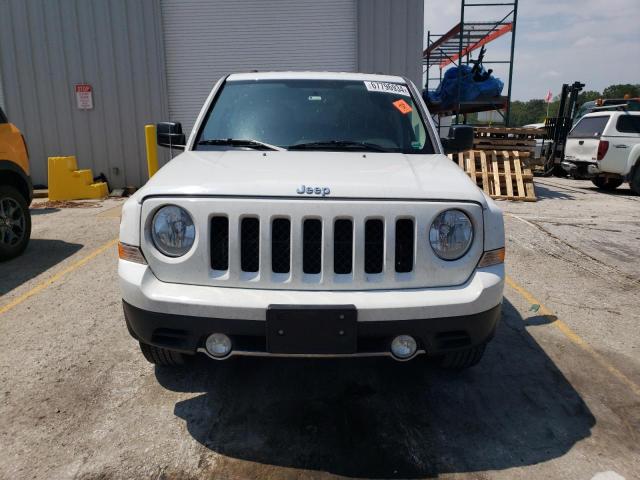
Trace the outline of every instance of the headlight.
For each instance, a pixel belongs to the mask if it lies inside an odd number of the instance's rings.
[[[194,243],[195,237],[195,227],[192,219],[188,212],[182,208],[174,205],[169,205],[159,209],[154,216],[151,228],[152,239],[157,249],[165,255],[172,257],[178,257],[184,255],[190,250]]]
[[[473,227],[469,218],[464,212],[454,209],[443,211],[438,215],[433,222],[430,228],[429,237],[430,243],[435,253],[441,258],[445,260],[456,260],[462,257],[468,250],[471,245],[473,238]]]

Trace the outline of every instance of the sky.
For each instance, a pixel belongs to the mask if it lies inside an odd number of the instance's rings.
[[[562,83],[572,83],[577,80],[586,84],[585,90],[601,91],[609,85],[623,83],[640,84],[640,0],[519,0],[516,30],[512,98],[518,100],[543,98],[550,89],[554,96],[560,93]],[[425,0],[425,44],[428,29],[437,34],[444,33],[460,21],[460,0]],[[508,12],[504,7],[475,7],[465,9],[465,17],[482,21],[498,20]],[[505,60],[509,58],[509,34],[487,45],[485,60]],[[505,66],[491,66],[505,83],[505,95],[508,76]],[[468,3],[504,3],[501,1],[484,2],[480,0],[467,0]],[[431,77],[438,77],[438,71],[435,66],[431,71]],[[436,81],[429,88],[438,86]],[[477,58],[477,50],[471,57]]]

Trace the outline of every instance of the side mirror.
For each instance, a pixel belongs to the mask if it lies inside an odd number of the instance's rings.
[[[161,122],[156,125],[157,133],[157,141],[158,145],[175,149],[184,150],[186,145],[186,139],[182,129],[181,123],[173,122]]]
[[[446,154],[455,153],[472,149],[474,140],[474,134],[473,127],[469,125],[452,125],[449,130],[449,134],[447,138],[441,138],[441,141]]]

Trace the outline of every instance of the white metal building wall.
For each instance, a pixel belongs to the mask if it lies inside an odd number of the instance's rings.
[[[358,70],[362,72],[381,73],[405,76],[412,80],[418,87],[422,87],[422,58],[424,31],[424,0],[358,0]]]
[[[47,184],[47,156],[76,155],[81,168],[91,168],[95,175],[105,173],[112,187],[143,184],[147,179],[143,125],[160,120],[167,115],[159,0],[134,1],[122,0],[0,0],[0,70],[5,110],[10,120],[22,130],[29,146],[32,178],[35,184]],[[73,86],[80,83],[92,84],[94,109],[78,110]]]
[[[4,97],[2,84],[2,80],[1,61],[0,64],[0,108],[3,108],[4,111]]]
[[[203,103],[216,81],[225,74],[253,70],[324,70],[353,72],[357,69],[356,0],[219,0],[161,0],[170,119],[182,123],[186,133],[190,130]]]

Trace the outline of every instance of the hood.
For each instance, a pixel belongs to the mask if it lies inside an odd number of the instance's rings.
[[[163,195],[194,195],[268,197],[309,197],[322,195],[296,193],[303,186],[331,190],[324,198],[352,198],[450,200],[474,201],[485,205],[486,201],[481,191],[454,162],[444,155],[406,155],[401,153],[268,151],[229,150],[225,151],[187,151],[173,159],[157,172],[137,194],[138,198]]]

